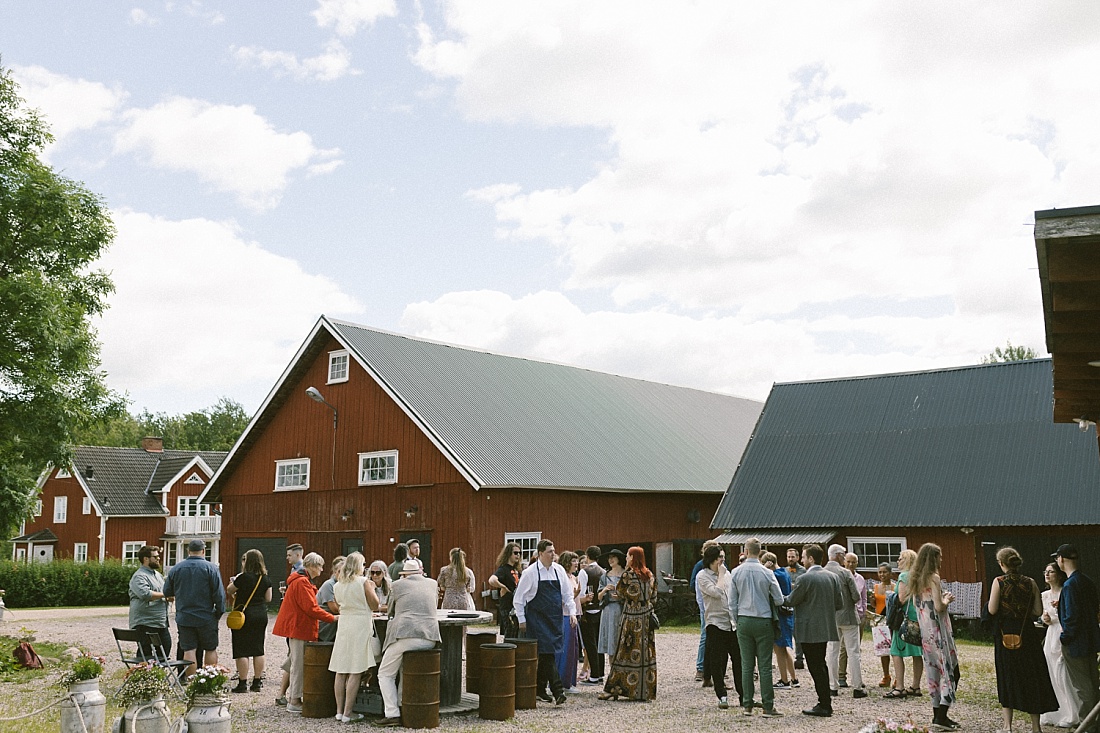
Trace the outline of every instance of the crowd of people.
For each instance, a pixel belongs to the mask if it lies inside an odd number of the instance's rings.
[[[781,718],[775,692],[800,687],[797,670],[808,669],[818,702],[802,714],[829,718],[841,689],[850,688],[855,699],[868,697],[861,670],[861,641],[865,627],[875,627],[875,649],[881,660],[885,699],[923,697],[922,677],[931,703],[933,729],[947,731],[960,727],[949,715],[961,677],[948,608],[955,598],[941,582],[942,551],[935,543],[899,553],[897,579],[889,563],[879,565],[876,581],[869,583],[858,570],[860,559],[840,545],[789,548],[784,566],[755,539],[749,539],[734,562],[716,542],[706,542],[690,581],[701,611],[696,681],[713,688],[720,709],[731,707],[726,675],[728,661],[742,714]],[[432,648],[440,642],[436,609],[473,610],[476,582],[463,549],[453,548],[436,581],[426,575],[416,539],[395,546],[393,563],[370,562],[358,551],[332,560],[330,577],[315,590],[314,580],[324,571],[325,559],[294,544],[287,548],[288,577],[272,633],[286,639],[288,650],[276,703],[291,713],[302,712],[305,643],[319,639],[333,642],[329,668],[336,676],[337,719],[350,723],[364,719],[352,710],[364,675],[376,680],[386,715],[377,725],[401,724],[397,680],[404,652]],[[543,538],[526,562],[519,544],[507,542],[486,585],[498,592],[499,633],[505,638],[524,636],[537,640],[537,697],[560,706],[581,685],[601,686],[599,700],[654,700],[657,692],[655,580],[641,547],[604,552],[598,547],[558,554],[552,541]],[[992,581],[985,613],[994,635],[994,657],[1004,730],[1010,730],[1015,709],[1028,714],[1034,732],[1043,724],[1071,727],[1081,722],[1097,702],[1099,637],[1097,585],[1078,570],[1078,552],[1071,544],[1060,546],[1045,569],[1046,591],[1021,572],[1023,557],[1009,546],[995,555],[1003,573]],[[244,624],[231,632],[237,679],[235,694],[262,690],[269,604],[274,594],[262,553],[250,549],[241,560],[241,570],[224,589],[216,566],[206,560],[203,541],[191,541],[186,559],[161,576],[159,547],[142,547],[130,586],[130,627],[158,634],[164,649],[171,648],[167,602],[175,601],[179,654],[194,667],[218,663],[218,622],[228,608],[244,612]],[[390,616],[384,642],[378,638],[372,618],[378,612]],[[913,661],[907,687],[906,657]]]

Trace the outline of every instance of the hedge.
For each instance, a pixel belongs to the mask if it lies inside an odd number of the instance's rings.
[[[12,608],[80,606],[116,606],[129,604],[128,585],[136,566],[123,564],[117,560],[98,562],[75,563],[71,560],[62,559],[44,563],[31,563],[8,560],[0,560],[0,588],[6,591],[4,598],[5,605]]]

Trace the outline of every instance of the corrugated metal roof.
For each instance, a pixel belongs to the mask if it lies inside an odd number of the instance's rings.
[[[74,448],[73,473],[79,472],[81,481],[89,490],[106,515],[164,515],[165,511],[161,502],[161,495],[154,492],[197,456],[201,457],[215,472],[228,453],[219,451],[187,451],[167,450],[157,453],[137,448],[91,446],[78,446]],[[88,476],[88,467],[92,467],[92,476]],[[146,487],[151,487],[152,493],[146,493]]]
[[[1100,463],[1096,459],[1096,436],[1069,425],[1052,423],[1052,380],[1050,359],[1044,359],[922,372],[774,385],[756,431],[711,524],[714,529],[936,526],[1023,526],[1100,524]]]
[[[728,544],[741,545],[751,538],[756,538],[764,545],[800,545],[810,543],[826,543],[840,532],[836,529],[830,529],[824,530],[816,529],[814,530],[758,531],[750,530],[737,530],[720,534],[713,540],[721,544]]]
[[[397,335],[339,321],[327,321],[364,364],[481,485],[707,492],[724,491],[759,414],[761,403],[751,400],[623,377],[579,368],[501,355]]]

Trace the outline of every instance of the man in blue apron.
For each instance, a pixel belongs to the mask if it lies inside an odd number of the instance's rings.
[[[571,587],[565,570],[553,560],[555,554],[553,541],[542,539],[537,546],[538,558],[524,571],[517,586],[513,602],[521,635],[537,639],[538,658],[537,677],[538,698],[545,702],[564,703],[566,699],[554,656],[562,650],[564,641],[563,618],[568,615],[572,627],[577,623],[575,606]]]

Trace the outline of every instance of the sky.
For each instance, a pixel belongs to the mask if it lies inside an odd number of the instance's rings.
[[[116,2],[0,0],[0,64],[11,69],[25,99],[45,115],[56,138],[44,155],[57,170],[103,196],[118,231],[99,264],[116,283],[107,313],[95,321],[109,386],[130,396],[132,410],[176,413],[207,408],[224,395],[256,410],[321,314],[418,337],[763,400],[773,383],[969,365],[1008,341],[1047,353],[1032,227],[1034,210],[1100,204],[1100,93],[1100,2],[943,2],[573,2],[340,0]]]

